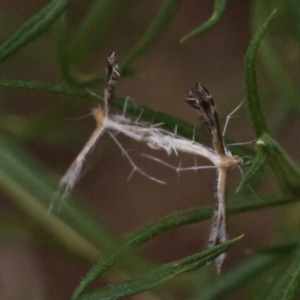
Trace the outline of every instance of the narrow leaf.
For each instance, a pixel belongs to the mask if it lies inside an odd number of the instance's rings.
[[[211,248],[200,253],[192,255],[183,259],[166,264],[161,266],[156,269],[145,274],[136,279],[127,281],[92,292],[77,298],[79,300],[94,300],[98,299],[105,300],[109,300],[118,299],[135,295],[150,289],[174,278],[174,277],[186,272],[199,268],[215,258],[225,251],[237,241],[242,238],[242,236],[235,239],[230,240],[227,242]]]
[[[257,30],[247,50],[246,57],[246,64],[245,83],[247,95],[248,106],[250,114],[253,124],[256,135],[258,138],[265,132],[267,132],[267,127],[260,104],[259,96],[258,91],[256,73],[256,56],[257,50],[262,39],[273,19],[276,13],[276,8],[265,21],[261,27]]]
[[[65,11],[70,4],[72,0],[53,0],[49,5],[45,7],[41,10],[34,16],[20,27],[9,39],[0,46],[0,62],[5,60],[25,46],[46,30],[50,26],[54,23],[57,18]]]
[[[299,165],[295,163],[278,143],[267,134],[263,134],[257,143],[262,147],[266,147],[270,150],[270,155],[268,160],[268,164],[280,189],[286,193],[291,193],[299,191],[300,174],[300,170]]]
[[[154,123],[163,123],[161,127],[172,132],[177,128],[177,133],[181,136],[191,139],[193,138],[195,131],[195,126],[189,123],[162,112],[157,111],[145,106],[138,105],[132,102],[128,102],[123,98],[117,98],[111,104],[112,106],[120,111],[125,111],[127,115],[139,117],[143,120]],[[31,82],[19,80],[14,80],[0,79],[0,86],[12,88],[25,89],[35,91],[42,91],[62,94],[67,96],[87,98],[102,102],[102,95],[93,92],[93,95],[83,88],[58,84],[51,84],[40,82]],[[195,139],[198,140],[197,133]]]
[[[91,96],[85,89],[78,87],[71,86],[63,84],[52,84],[43,82],[33,81],[29,81],[9,79],[0,79],[0,87],[5,87],[12,88],[29,90],[34,91],[42,91],[51,93],[55,93],[67,96],[86,98],[92,98],[92,94]],[[98,97],[101,98],[100,94]]]
[[[285,3],[286,8],[289,18],[294,30],[295,35],[298,40],[299,44],[300,42],[300,13],[299,2],[296,0],[286,0]]]
[[[126,7],[126,11],[130,11],[130,5],[134,4],[134,1],[120,0],[96,0],[92,5],[87,15],[84,19],[72,41],[70,46],[71,50],[70,52],[72,59],[76,65],[81,63],[93,54],[97,48],[95,46],[103,44],[103,40],[107,35],[110,28],[118,17],[122,19],[121,13]]]
[[[154,44],[160,37],[173,18],[182,1],[183,0],[165,0],[162,6],[154,20],[146,32],[125,58],[120,67],[121,73],[124,77],[128,71],[130,64],[139,57],[147,52],[152,44]]]
[[[236,191],[236,193],[237,193],[250,182],[250,181],[266,164],[270,154],[270,146],[265,144],[266,143],[262,143],[260,144],[259,142],[256,144],[258,149],[257,154],[255,158],[247,172],[240,183]]]
[[[122,244],[121,244],[95,265],[93,267],[81,282],[74,293],[74,298],[80,295],[89,285],[93,283],[96,278],[108,270],[122,257],[130,250],[135,248],[143,244],[149,240],[166,231],[186,225],[200,222],[211,218],[213,211],[212,207],[201,206],[203,207],[171,215],[146,226],[131,236],[124,240]],[[234,202],[229,203],[227,210],[227,214],[236,214],[244,212],[256,210],[283,205],[297,201],[299,201],[298,197],[287,196],[286,198],[280,198],[276,197],[264,198],[259,201],[255,199],[251,201],[239,199]]]
[[[189,39],[194,37],[208,30],[213,27],[218,23],[222,16],[225,10],[227,4],[227,0],[215,0],[214,5],[214,11],[212,15],[205,23],[191,31],[191,32],[183,37],[180,41],[180,43],[182,43]]]
[[[270,39],[266,35],[262,41],[261,41],[259,49],[259,53],[261,57],[261,62],[267,71],[268,74],[274,83],[274,88],[278,89],[281,93],[282,99],[287,102],[294,108],[296,108],[299,112],[300,108],[300,94],[297,88],[291,81],[289,74],[285,70],[281,61],[276,54],[275,49],[276,49],[275,45],[272,45]],[[254,1],[254,13],[253,17],[254,23],[254,29],[258,28],[263,19],[263,16],[265,11],[264,7],[264,2],[259,0]]]
[[[258,254],[246,260],[236,267],[231,271],[218,278],[213,284],[209,285],[206,289],[199,291],[198,295],[192,299],[194,300],[207,300],[224,299],[225,296],[231,292],[237,287],[246,282],[252,279],[254,279],[263,272],[268,270],[279,262],[286,253],[279,252],[281,253],[268,253]]]
[[[103,81],[103,79],[100,75],[94,74],[82,74],[78,73],[74,66],[72,62],[72,57],[70,49],[66,31],[67,31],[66,26],[66,14],[62,14],[59,18],[54,25],[56,39],[58,59],[60,67],[62,74],[67,82],[72,85],[83,86],[90,86],[94,85]]]
[[[260,299],[267,300],[291,300],[296,299],[295,297],[300,285],[300,248],[298,247],[294,254],[292,258],[284,270],[282,270],[274,280],[270,286],[270,290],[264,293]]]

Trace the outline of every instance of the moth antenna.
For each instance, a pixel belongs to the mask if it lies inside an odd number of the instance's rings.
[[[224,137],[228,126],[229,122],[232,117],[241,107],[245,102],[246,101],[246,97],[229,115],[227,115],[225,123],[223,130],[222,136]]]
[[[247,185],[248,188],[252,193],[257,200],[261,202],[261,200],[250,185],[248,182]],[[243,178],[245,177],[244,173],[241,167],[242,166],[237,165],[238,168]]]

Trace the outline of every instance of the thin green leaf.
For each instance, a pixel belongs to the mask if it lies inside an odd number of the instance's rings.
[[[283,99],[299,111],[300,109],[300,94],[297,88],[291,81],[288,74],[285,71],[281,61],[278,58],[274,49],[274,45],[271,45],[270,39],[267,36],[261,41],[259,49],[259,53],[262,59],[260,60],[266,69],[268,74],[271,78],[275,84],[274,87],[280,91]],[[263,1],[257,0],[254,6],[254,17],[253,15],[254,23],[254,27],[258,28],[263,19],[263,15],[265,10],[263,7],[264,3]]]
[[[265,21],[261,27],[257,30],[247,50],[246,57],[246,64],[245,83],[247,95],[248,106],[250,114],[253,124],[256,135],[259,138],[263,133],[268,131],[264,116],[261,108],[260,103],[257,84],[256,71],[256,55],[260,42],[265,34],[274,17],[276,13],[276,8]]]
[[[274,280],[270,286],[270,289],[263,293],[262,297],[259,298],[262,300],[291,300],[296,299],[295,296],[299,288],[300,282],[300,248],[298,247],[288,265],[282,270]]]
[[[195,133],[195,129],[194,125],[169,115],[165,113],[156,111],[148,107],[138,105],[132,102],[125,102],[125,99],[118,98],[113,101],[111,105],[120,111],[124,111],[124,107],[126,104],[126,113],[131,116],[139,116],[143,119],[149,122],[156,123],[163,123],[161,127],[172,132],[173,132],[177,126],[177,133],[182,136],[191,139]],[[18,80],[10,80],[2,79],[0,82],[0,87],[7,87],[12,88],[25,89],[35,91],[43,91],[47,92],[58,93],[68,96],[87,98],[102,102],[102,95],[93,92],[93,94],[82,88],[57,84],[51,84],[39,82],[30,82]],[[196,134],[196,141],[197,139],[197,132]]]
[[[74,63],[79,64],[83,62],[87,58],[91,56],[95,51],[97,45],[101,45],[102,40],[107,34],[110,28],[119,15],[120,19],[121,18],[120,14],[126,7],[126,11],[130,11],[130,7],[135,1],[119,0],[96,0],[92,5],[87,15],[83,21],[71,43],[71,56]]]
[[[161,127],[172,132],[177,128],[177,132],[180,136],[190,139],[192,139],[195,134],[195,141],[199,140],[199,135],[195,129],[195,125],[179,119],[162,112],[156,111],[148,107],[138,105],[132,102],[127,102],[123,99],[119,98],[113,101],[111,105],[120,111],[124,111],[125,104],[126,102],[126,113],[131,116],[139,116],[146,121],[154,123],[162,123]],[[101,102],[103,98],[100,94],[93,92],[93,95],[83,88],[58,84],[51,84],[40,82],[33,82],[17,80],[0,79],[0,87],[23,89],[34,91],[42,91],[60,94],[67,96],[86,98],[96,100]],[[250,156],[254,154],[253,150],[240,146],[236,146],[231,149],[231,153],[241,156],[245,155]]]
[[[285,3],[286,9],[290,20],[294,30],[295,35],[297,38],[299,43],[300,41],[300,11],[299,4],[298,0],[286,0]]]
[[[255,278],[263,272],[274,266],[279,262],[281,262],[282,256],[288,254],[280,252],[278,253],[272,252],[274,253],[264,253],[258,254],[246,260],[229,272],[224,275],[219,277],[214,283],[210,285],[204,290],[200,290],[197,296],[192,299],[194,300],[207,300],[222,299],[236,288],[245,282]]]
[[[298,192],[299,190],[300,174],[300,170],[299,166],[295,163],[278,143],[267,134],[263,134],[257,143],[261,147],[265,147],[269,149],[270,155],[268,160],[268,164],[275,178],[278,185],[283,192],[288,193]]]
[[[142,229],[126,239],[122,244],[112,251],[102,260],[93,267],[81,282],[74,293],[74,298],[78,297],[89,285],[93,283],[96,278],[108,270],[122,257],[130,250],[139,246],[158,235],[171,229],[177,228],[181,226],[200,222],[211,218],[213,211],[212,207],[201,206],[202,207],[179,213],[168,216],[160,220],[146,226]],[[244,212],[256,210],[288,204],[300,200],[296,197],[288,196],[284,198],[273,197],[261,199],[261,201],[254,200],[250,201],[239,199],[236,201],[229,204],[227,208],[227,214],[236,214]]]
[[[162,6],[154,20],[146,32],[125,58],[121,64],[120,71],[123,76],[127,73],[131,63],[139,57],[147,52],[152,44],[156,42],[162,34],[173,18],[182,1],[180,0],[165,0]]]
[[[152,271],[140,276],[136,279],[127,281],[92,292],[77,298],[79,300],[92,300],[96,299],[107,300],[112,300],[135,295],[148,290],[165,282],[168,281],[181,274],[198,268],[204,265],[218,256],[225,251],[237,241],[242,238],[242,236],[211,248],[200,253],[192,255],[183,259],[163,265]]]
[[[237,193],[250,182],[250,181],[266,164],[270,154],[270,147],[264,143],[260,144],[259,142],[256,144],[258,149],[257,154],[249,169],[247,171],[245,175],[239,185],[236,191],[236,193]]]
[[[69,86],[62,84],[53,84],[41,82],[33,81],[28,81],[8,79],[0,79],[0,87],[4,87],[22,89],[34,91],[43,91],[45,92],[61,94],[67,96],[86,98],[92,98],[92,96],[84,89],[79,87]],[[101,98],[100,94],[98,97]]]
[[[94,74],[80,74],[76,71],[74,66],[71,60],[72,57],[66,32],[66,14],[64,14],[55,22],[54,26],[57,46],[58,59],[60,66],[61,71],[65,79],[68,83],[72,85],[83,86],[90,86],[94,85],[103,81],[103,79],[100,75]]]
[[[214,5],[214,11],[212,15],[205,23],[191,31],[191,32],[183,37],[180,41],[180,43],[182,43],[189,39],[194,37],[208,30],[213,27],[218,23],[222,16],[225,10],[227,4],[227,0],[215,0]]]
[[[72,0],[53,0],[49,5],[45,7],[41,10],[34,16],[25,23],[5,42],[0,46],[0,62],[5,60],[25,46],[31,41],[33,40],[42,33],[50,26],[54,23],[57,18],[65,11],[70,4]]]

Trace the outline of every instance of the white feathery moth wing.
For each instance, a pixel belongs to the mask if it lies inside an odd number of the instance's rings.
[[[169,155],[174,149],[174,152],[181,152],[188,153],[201,156],[206,158],[212,162],[215,166],[219,160],[219,156],[215,152],[215,151],[196,142],[192,143],[187,139],[177,137],[172,135],[168,132],[161,129],[128,124],[120,124],[111,119],[107,119],[105,123],[106,128],[119,132],[120,132],[134,140],[145,143],[147,145],[151,148],[156,149],[164,149]]]
[[[63,193],[62,198],[66,197],[69,191],[71,191],[75,185],[78,181],[80,177],[83,165],[86,159],[87,154],[90,152],[105,129],[104,123],[107,118],[109,106],[109,103],[114,95],[114,91],[117,77],[119,76],[115,53],[114,52],[107,58],[106,77],[104,93],[104,109],[98,108],[93,109],[92,112],[97,124],[96,128],[92,134],[90,138],[69,168],[66,173],[63,177],[60,182],[60,187],[64,190]]]
[[[208,246],[209,248],[222,243],[226,242],[227,238],[226,213],[226,192],[227,186],[226,182],[227,174],[228,170],[223,168],[218,168],[218,179],[216,203],[213,218],[209,239]],[[227,254],[223,253],[215,259],[215,266],[219,274],[220,271],[226,255]]]
[[[209,92],[198,82],[196,85],[196,91],[190,91],[187,101],[190,105],[197,109],[201,119],[211,135],[213,144],[216,152],[218,154],[220,161],[224,160],[228,160],[229,156],[226,154],[219,123],[218,116],[214,102]],[[217,202],[213,216],[213,220],[209,238],[208,247],[211,247],[226,241],[227,237],[226,220],[226,184],[227,172],[229,168],[229,165],[225,167],[218,166],[218,176],[217,180],[218,184],[217,189]],[[221,267],[225,257],[225,252],[215,259],[215,263],[217,271],[220,272]]]
[[[60,186],[64,191],[62,197],[63,199],[67,196],[68,192],[72,190],[75,185],[78,181],[80,177],[83,166],[87,156],[91,151],[96,144],[97,141],[105,129],[103,125],[105,118],[103,111],[95,109],[93,113],[97,122],[97,126],[89,139],[83,148],[69,168],[66,173],[62,178],[60,182]]]

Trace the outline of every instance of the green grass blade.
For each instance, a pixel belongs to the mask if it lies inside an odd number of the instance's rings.
[[[182,136],[191,139],[194,134],[194,125],[187,122],[174,117],[165,113],[156,111],[150,108],[145,106],[141,106],[131,102],[126,103],[126,113],[131,116],[139,116],[146,121],[156,123],[163,123],[162,127],[167,130],[173,132],[177,126],[177,133]],[[96,96],[92,96],[89,92],[84,89],[79,87],[69,86],[58,84],[51,84],[39,82],[31,82],[19,80],[14,80],[0,79],[0,87],[16,88],[21,89],[25,89],[35,91],[42,91],[61,94],[67,96],[87,98],[92,100],[96,100],[101,102],[102,96],[99,94],[95,93]],[[111,105],[120,111],[124,111],[125,100],[120,98],[113,100]],[[196,135],[196,141],[197,139],[197,133]]]
[[[270,154],[268,160],[268,164],[272,172],[279,187],[283,192],[288,193],[298,193],[299,188],[300,176],[300,170],[299,165],[295,163],[278,143],[267,134],[263,134],[257,143],[262,147],[269,148]]]
[[[237,241],[243,237],[238,237],[227,242],[197,254],[192,255],[183,259],[166,264],[161,266],[156,269],[145,274],[136,279],[127,281],[111,286],[102,289],[76,298],[82,300],[94,300],[98,299],[105,300],[109,300],[118,299],[135,295],[148,290],[163,283],[172,279],[176,276],[200,267],[204,265],[218,256],[225,251]]]
[[[214,5],[214,11],[212,15],[205,23],[200,26],[196,28],[186,35],[180,40],[180,43],[182,43],[189,39],[190,39],[208,30],[213,27],[218,23],[222,16],[225,10],[227,4],[227,0],[215,0]]]
[[[274,280],[270,286],[270,289],[263,293],[262,297],[259,298],[262,300],[291,300],[296,299],[295,297],[300,285],[300,248],[298,247],[293,256],[284,270],[282,270]]]
[[[27,32],[38,23],[43,20],[43,19],[53,8],[56,4],[57,0],[53,0],[47,6],[43,8],[36,14],[32,17],[25,23],[23,23],[19,29],[6,41],[1,45],[0,49],[3,49],[10,46],[16,41],[25,33]]]
[[[154,123],[163,123],[161,127],[172,132],[173,132],[177,126],[177,133],[181,136],[190,139],[192,139],[195,133],[195,125],[174,117],[165,113],[156,111],[146,106],[141,106],[131,102],[126,103],[126,114],[137,117],[139,116],[146,121]],[[34,91],[43,91],[68,96],[85,98],[102,102],[102,96],[99,94],[91,95],[88,91],[83,88],[72,86],[68,86],[60,84],[51,84],[40,82],[33,82],[17,80],[0,79],[0,87],[23,89]],[[253,156],[254,154],[253,150],[240,146],[232,147],[231,152],[240,156],[244,155]],[[120,111],[124,111],[125,100],[120,98],[113,100],[111,105]],[[195,141],[199,140],[199,136],[196,131]]]
[[[295,85],[291,81],[280,60],[277,56],[273,45],[271,45],[270,39],[266,36],[261,42],[259,48],[259,53],[261,57],[261,61],[267,72],[270,77],[275,84],[274,87],[280,91],[283,99],[299,111],[300,109],[300,93]],[[254,22],[254,27],[258,28],[263,19],[264,11],[263,2],[259,0],[255,1],[253,18]]]
[[[53,0],[49,5],[42,9],[39,13],[34,16],[24,24],[5,42],[0,46],[0,62],[5,60],[18,51],[23,47],[33,40],[42,33],[50,26],[54,23],[57,18],[65,11],[70,4],[72,0]]]
[[[62,84],[52,84],[43,82],[33,81],[16,80],[10,79],[0,79],[0,87],[12,88],[29,90],[34,91],[42,91],[51,93],[60,94],[66,96],[86,98],[92,98],[92,97],[85,89],[78,87],[71,86]],[[99,97],[101,97],[100,94]]]
[[[146,226],[142,229],[126,239],[122,244],[112,251],[102,260],[93,267],[81,282],[75,292],[73,297],[75,298],[83,292],[89,285],[93,283],[96,278],[108,270],[122,257],[129,251],[141,245],[160,234],[169,230],[189,224],[197,223],[211,218],[214,209],[211,207],[202,206],[202,207],[179,213],[168,216],[160,220]],[[284,198],[273,197],[261,199],[261,201],[257,201],[257,199],[250,201],[240,199],[228,205],[227,210],[227,214],[236,214],[244,212],[263,209],[265,208],[278,206],[299,201],[297,197],[288,196]]]
[[[112,25],[117,18],[117,16],[121,18],[120,14],[126,7],[126,11],[130,11],[130,7],[135,1],[119,0],[96,0],[92,5],[86,17],[79,28],[71,43],[71,53],[72,59],[74,63],[78,64],[82,63],[85,59],[93,55],[95,51],[97,45],[101,43]]]
[[[261,140],[258,140],[257,144],[256,144],[258,149],[257,154],[249,169],[247,171],[245,175],[241,181],[236,191],[237,194],[242,188],[246,186],[255,175],[262,170],[262,169],[266,164],[271,152],[270,146],[265,144],[265,143],[260,144],[259,141]]]
[[[259,138],[263,133],[268,131],[264,116],[260,105],[260,101],[258,91],[257,81],[256,74],[256,55],[260,42],[265,34],[274,17],[276,13],[276,8],[265,21],[261,27],[257,30],[247,50],[246,57],[245,56],[246,64],[245,83],[247,95],[248,106],[250,114],[253,124],[256,136]]]
[[[146,32],[125,58],[121,64],[120,69],[122,75],[129,73],[129,67],[131,63],[139,57],[144,54],[149,50],[150,46],[156,42],[162,34],[173,18],[182,1],[180,0],[165,0],[162,6],[154,20]]]
[[[209,285],[206,289],[199,291],[199,294],[192,300],[207,300],[224,299],[225,296],[231,292],[237,287],[246,282],[252,279],[254,279],[263,272],[269,270],[273,266],[280,262],[282,258],[286,253],[278,252],[280,253],[266,253],[258,254],[246,260],[229,272],[224,275],[219,277],[213,284]]]
[[[74,66],[72,62],[72,55],[70,49],[66,31],[67,31],[66,26],[66,14],[64,13],[55,23],[54,25],[57,48],[58,59],[62,75],[68,83],[72,85],[83,86],[90,86],[94,85],[103,81],[103,79],[100,75],[92,74],[80,74],[76,71]]]
[[[299,43],[300,41],[300,13],[299,2],[296,0],[286,0],[285,3],[286,10],[288,14],[289,18],[294,30],[295,35],[298,40]]]

